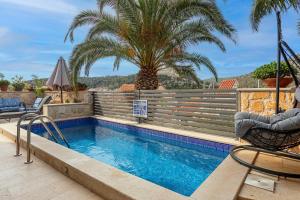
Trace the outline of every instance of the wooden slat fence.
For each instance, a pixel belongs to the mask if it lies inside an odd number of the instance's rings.
[[[130,120],[136,120],[132,115],[132,110],[133,100],[137,98],[136,93],[134,92],[130,93],[108,92],[94,92],[93,95],[94,110],[94,114],[123,119]]]
[[[94,106],[95,114],[131,120],[137,120],[132,117],[132,101],[135,99],[141,99],[148,100],[148,119],[143,121],[144,123],[182,129],[202,132],[212,134],[222,135],[232,137],[234,136],[233,131],[234,128],[233,117],[237,109],[237,95],[236,90],[168,90],[156,91],[143,90],[130,93],[108,92],[94,92]]]

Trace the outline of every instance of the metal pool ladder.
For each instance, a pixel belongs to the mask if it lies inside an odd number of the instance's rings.
[[[44,119],[47,119],[51,125],[52,125],[59,136],[64,142],[67,146],[69,149],[70,147],[67,141],[61,131],[55,123],[53,119],[47,116],[43,115],[38,115],[33,113],[29,113],[24,115],[22,115],[17,124],[17,129],[16,148],[16,155],[14,156],[18,156],[22,155],[20,152],[20,133],[22,120],[23,121],[27,119],[31,119],[28,125],[27,126],[27,160],[25,163],[25,164],[29,164],[33,162],[31,159],[31,148],[30,150],[31,144],[31,131],[32,125],[36,120],[40,120],[41,123],[44,127],[48,133],[54,140],[54,141],[58,143],[58,140],[54,134],[53,131],[50,130],[49,126],[45,123]]]

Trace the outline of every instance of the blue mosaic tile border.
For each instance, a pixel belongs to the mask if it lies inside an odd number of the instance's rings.
[[[229,153],[230,149],[231,149],[232,145],[215,142],[196,138],[185,136],[180,135],[156,130],[138,127],[108,121],[104,120],[94,119],[99,122],[96,124],[100,125],[103,125],[108,126],[114,128],[126,130],[131,131],[144,138],[152,139],[171,144],[184,147],[186,148],[199,149],[203,150],[203,148],[213,149],[216,150],[224,152]]]
[[[154,140],[158,141],[191,149],[204,151],[207,150],[216,150],[228,154],[232,146],[232,145],[215,142],[196,138],[186,136],[178,135],[177,134],[160,131],[123,124],[100,119],[97,119],[93,117],[86,118],[82,118],[66,120],[56,122],[59,128],[63,129],[64,128],[69,128],[75,126],[93,125],[98,126],[103,126],[117,130],[126,131],[142,138]],[[34,124],[32,127],[32,132],[39,134],[45,131],[45,130],[42,124]],[[21,128],[27,128],[25,125]]]

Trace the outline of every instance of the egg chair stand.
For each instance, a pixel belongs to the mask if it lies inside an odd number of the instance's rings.
[[[288,149],[300,145],[300,129],[296,129],[291,131],[276,131],[268,129],[262,128],[251,128],[247,132],[242,139],[243,139],[251,143],[251,145],[246,145],[236,146],[231,149],[230,154],[233,159],[240,164],[254,170],[269,174],[286,177],[295,178],[300,178],[300,174],[278,171],[262,167],[256,165],[245,161],[238,156],[237,157],[237,153],[243,151],[253,151],[251,152],[270,154],[270,155],[285,158],[291,159],[296,161],[300,161],[300,155],[295,153],[288,152]]]
[[[299,82],[296,76],[294,68],[300,69],[300,59],[287,43],[282,40],[280,30],[279,32],[278,58],[279,64],[277,69],[276,100],[276,114],[282,112],[279,106],[279,96],[280,90],[279,86],[280,76],[280,66],[281,56],[282,56],[288,67],[294,80],[296,88],[294,106],[293,104],[294,110],[298,109],[295,117],[289,127],[288,121],[284,130],[273,128],[272,122],[266,124],[262,127],[263,122],[259,121],[246,131],[240,138],[250,143],[250,145],[246,145],[236,146],[231,149],[230,154],[233,159],[240,164],[254,170],[264,173],[279,176],[294,178],[300,178],[300,173],[292,173],[274,170],[247,162],[239,157],[236,153],[243,151],[249,151],[267,154],[278,157],[289,159],[300,162],[300,154],[289,152],[288,149],[299,146],[300,144],[300,114],[299,110],[300,94]],[[249,117],[251,122],[255,122],[256,116],[258,120],[260,115],[255,115],[255,117]],[[253,116],[253,114],[246,113],[247,116]],[[249,124],[245,124],[246,130]],[[291,126],[295,126],[294,130]],[[238,131],[236,135],[239,135]]]

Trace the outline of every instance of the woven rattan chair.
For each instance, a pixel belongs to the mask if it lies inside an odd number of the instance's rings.
[[[290,153],[289,149],[300,145],[300,92],[299,81],[296,75],[295,70],[297,67],[300,71],[300,57],[289,47],[287,43],[280,39],[279,44],[279,58],[282,56],[288,67],[294,80],[295,85],[296,87],[294,109],[292,109],[283,113],[280,113],[279,100],[280,87],[278,83],[276,88],[276,113],[280,114],[269,117],[262,116],[250,113],[236,113],[235,118],[235,129],[237,137],[247,141],[251,144],[233,147],[230,153],[231,157],[236,161],[241,164],[255,170],[266,173],[280,176],[296,178],[300,178],[300,174],[278,171],[255,165],[239,158],[237,152],[245,150],[258,152],[262,152],[273,155],[300,161],[300,154]],[[279,84],[280,79],[280,64],[279,66],[279,72],[277,78]]]

